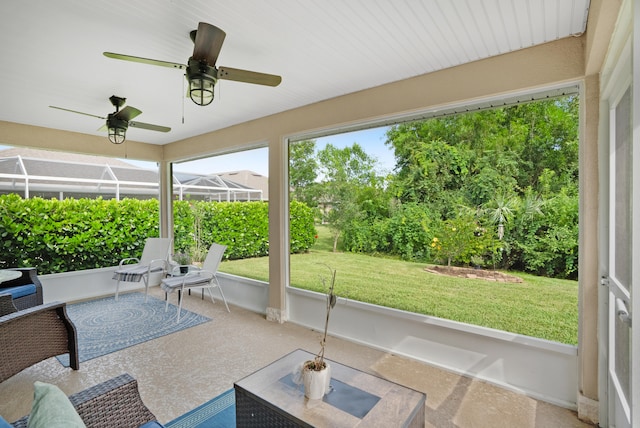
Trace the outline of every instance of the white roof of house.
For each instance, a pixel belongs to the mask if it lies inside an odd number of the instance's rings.
[[[0,192],[20,193],[27,197],[35,194],[80,195],[86,197],[93,195],[107,197],[112,197],[144,195],[152,197],[158,193],[159,174],[157,170],[141,168],[113,158],[21,148],[13,148],[0,151]],[[181,198],[188,196],[220,201],[266,200],[260,187],[252,187],[250,183],[236,181],[231,178],[242,179],[246,177],[252,177],[256,174],[246,171],[227,174],[202,174],[174,172],[174,192]]]

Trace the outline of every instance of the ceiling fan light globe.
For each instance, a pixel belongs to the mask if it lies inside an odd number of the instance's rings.
[[[189,83],[189,96],[195,104],[202,106],[205,106],[211,103],[214,98],[214,88],[217,80],[216,75],[217,72],[215,68],[208,65],[204,62],[195,60],[192,57],[186,70],[186,77]]]
[[[192,101],[198,105],[203,106],[209,105],[213,101],[214,97],[214,83],[208,79],[204,78],[194,78],[189,83],[189,94]]]
[[[122,144],[125,140],[128,123],[125,121],[117,118],[111,117],[111,113],[107,120],[108,138],[111,143],[116,144]]]
[[[122,144],[125,140],[125,138],[126,130],[125,130],[121,128],[108,128],[109,140],[111,143],[116,144]]]

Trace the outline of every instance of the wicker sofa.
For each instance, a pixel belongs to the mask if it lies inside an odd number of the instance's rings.
[[[66,304],[57,302],[32,307],[22,310],[16,310],[10,295],[0,295],[0,340],[0,362],[0,382],[1,382],[30,366],[53,356],[69,353],[70,368],[79,370],[79,364],[77,342],[77,333],[75,327],[66,315]]]
[[[162,427],[151,412],[144,404],[139,394],[137,382],[130,374],[124,374],[117,377],[96,385],[78,393],[71,395],[69,399],[85,424],[87,428],[136,428],[146,426]],[[10,424],[15,428],[27,428],[28,415]]]
[[[11,294],[13,297],[13,302],[16,308],[20,310],[43,304],[43,297],[42,284],[38,278],[36,268],[32,267],[26,268],[12,268],[7,270],[13,270],[21,272],[23,274],[18,278],[0,283],[0,295],[5,294]]]

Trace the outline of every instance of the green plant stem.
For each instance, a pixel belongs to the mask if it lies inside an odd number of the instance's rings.
[[[320,351],[317,356],[316,359],[317,366],[319,366],[319,370],[325,367],[324,358],[329,319],[331,310],[335,304],[335,298],[334,291],[336,274],[336,270],[332,270],[328,265],[327,267],[331,273],[331,283],[327,297],[326,310],[326,316],[323,337],[320,343],[321,347]],[[323,285],[325,282],[323,277],[323,279]]]

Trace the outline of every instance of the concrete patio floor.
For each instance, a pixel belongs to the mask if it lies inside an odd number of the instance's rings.
[[[82,363],[79,372],[63,367],[53,357],[27,369],[0,384],[0,415],[11,422],[29,413],[35,380],[56,384],[68,395],[126,372],[137,378],[143,401],[162,423],[170,421],[232,387],[234,382],[294,350],[300,348],[316,353],[319,347],[320,333],[288,323],[282,325],[266,321],[263,316],[230,305],[231,313],[226,313],[223,303],[200,299],[199,292],[184,299],[185,308],[212,318],[210,322]],[[350,366],[426,393],[426,427],[516,427],[520,428],[583,427],[592,426],[578,420],[576,412],[549,404],[497,386],[446,371],[409,359],[332,337],[327,340],[326,357]],[[150,294],[163,299],[165,294],[157,287],[152,287]],[[176,295],[171,295],[171,302],[175,303]]]

